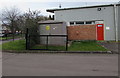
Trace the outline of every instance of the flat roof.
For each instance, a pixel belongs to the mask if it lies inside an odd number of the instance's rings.
[[[54,11],[69,10],[75,9],[79,9],[92,8],[101,7],[105,7],[114,6],[114,4],[111,4],[107,5],[99,5],[91,6],[79,7],[69,8],[65,8],[53,9],[48,9],[45,11],[49,12],[54,13]],[[118,6],[119,5],[120,7],[120,4],[115,4]]]
[[[42,24],[54,24],[63,23],[65,21],[59,21],[51,20],[47,20],[45,21],[40,21],[37,23]]]

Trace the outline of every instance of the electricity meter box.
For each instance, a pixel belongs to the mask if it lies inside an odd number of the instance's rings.
[[[47,20],[49,21],[41,21],[37,23],[39,23],[39,27],[40,39],[40,44],[44,44],[43,45],[48,43],[48,45],[58,45],[62,46],[66,45],[67,38],[66,34],[67,36],[66,22],[57,21],[51,20]]]

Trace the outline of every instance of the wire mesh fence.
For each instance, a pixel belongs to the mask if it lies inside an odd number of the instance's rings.
[[[26,49],[29,50],[47,50],[54,51],[52,50],[57,51],[63,51],[67,50],[68,46],[67,47],[68,41],[68,36],[66,35],[31,35],[27,33],[26,36]],[[27,31],[28,33],[28,28]]]

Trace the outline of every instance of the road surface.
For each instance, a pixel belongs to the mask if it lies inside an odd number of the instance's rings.
[[[116,54],[67,54],[61,53],[63,54],[45,54],[35,53],[37,54],[27,53],[18,54],[12,53],[3,53],[3,76],[117,76],[118,74],[118,55]]]

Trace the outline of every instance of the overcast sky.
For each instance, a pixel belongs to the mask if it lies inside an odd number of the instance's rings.
[[[7,8],[13,7],[14,6],[20,9],[21,12],[25,12],[29,10],[29,8],[32,10],[40,10],[42,15],[44,15],[49,16],[47,15],[52,14],[47,12],[46,13],[46,9],[51,9],[58,8],[60,3],[62,7],[63,8],[76,7],[87,6],[94,5],[109,4],[116,3],[120,1],[120,0],[0,0],[0,12],[2,12],[2,9]]]

